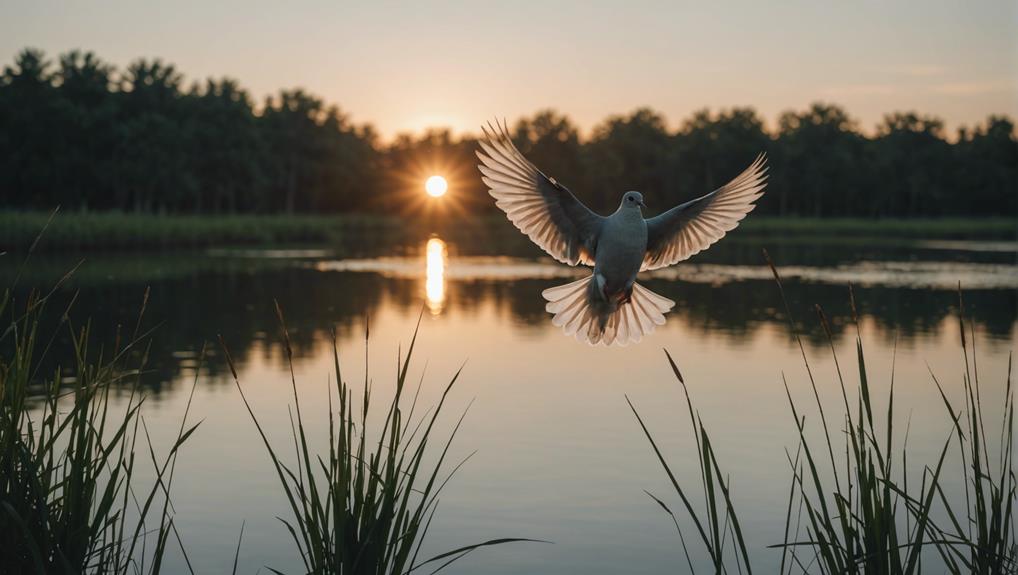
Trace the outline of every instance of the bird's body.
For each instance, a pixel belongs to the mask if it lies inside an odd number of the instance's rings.
[[[630,290],[642,265],[647,246],[647,226],[640,209],[641,202],[627,207],[625,198],[617,211],[605,219],[601,232],[607,236],[618,238],[617,242],[599,242],[595,255],[594,276],[603,282],[603,289],[607,295]]]
[[[639,192],[625,192],[617,210],[609,216],[600,216],[589,210],[566,188],[540,171],[521,154],[511,142],[504,127],[487,130],[478,155],[482,162],[479,167],[497,205],[517,227],[557,260],[570,265],[584,264],[593,267],[592,275],[575,282],[545,290],[546,310],[554,314],[553,323],[564,328],[566,333],[592,344],[624,344],[639,340],[665,322],[664,315],[675,303],[639,285],[635,280],[639,272],[669,266],[702,251],[737,226],[763,192],[766,169],[762,155],[742,174],[718,190],[675,207],[653,218],[645,219],[642,214],[643,198]]]

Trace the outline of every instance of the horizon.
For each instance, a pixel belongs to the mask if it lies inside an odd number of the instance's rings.
[[[355,125],[371,124],[385,143],[399,135],[446,128],[457,138],[477,135],[481,124],[492,117],[521,118],[549,108],[569,116],[585,139],[604,119],[645,107],[662,114],[671,132],[695,111],[754,108],[771,132],[783,111],[804,109],[814,102],[834,103],[847,111],[864,134],[871,135],[887,113],[914,111],[943,119],[947,136],[954,136],[959,127],[980,124],[991,115],[1018,116],[1018,54],[1011,41],[1018,24],[1018,7],[1008,2],[964,6],[923,4],[921,15],[908,6],[813,7],[805,3],[772,7],[748,5],[701,8],[642,2],[644,8],[616,14],[610,6],[560,3],[536,13],[531,4],[512,9],[488,6],[465,13],[455,1],[400,9],[388,4],[351,9],[311,3],[273,13],[270,6],[253,6],[241,13],[229,6],[205,7],[200,18],[184,17],[195,12],[185,5],[161,12],[113,0],[96,10],[72,4],[11,6],[0,27],[0,52],[7,66],[22,48],[37,47],[51,59],[73,49],[89,51],[121,70],[138,58],[159,59],[175,66],[189,84],[211,78],[231,77],[247,90],[258,108],[281,89],[300,88],[339,108]],[[514,31],[523,25],[548,44],[515,42]],[[737,30],[721,46],[706,31],[718,27]],[[792,31],[778,27],[792,13],[798,18]]]

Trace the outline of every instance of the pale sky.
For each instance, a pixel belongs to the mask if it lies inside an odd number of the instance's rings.
[[[238,79],[258,101],[282,87],[302,87],[339,106],[357,122],[372,122],[385,137],[430,126],[449,126],[456,132],[475,131],[480,123],[495,116],[513,119],[550,106],[570,116],[585,132],[605,117],[648,105],[664,114],[673,129],[695,109],[753,105],[771,124],[784,109],[801,109],[817,99],[842,104],[868,131],[886,112],[909,109],[942,116],[952,128],[1002,112],[1018,118],[1018,4],[1015,0],[880,2],[783,1],[779,2],[579,1],[446,2],[234,1],[229,2],[113,0],[98,1],[0,0],[0,61],[7,66],[22,47],[39,47],[52,56],[75,47],[90,50],[121,68],[136,57],[159,57],[176,65],[190,80],[226,76]]]

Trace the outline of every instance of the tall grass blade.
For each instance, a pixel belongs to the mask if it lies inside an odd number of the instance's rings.
[[[753,573],[748,551],[730,492],[730,486],[725,480],[712,447],[709,434],[694,410],[687,386],[673,357],[665,350],[666,357],[676,379],[682,387],[696,440],[701,487],[705,503],[704,510],[699,510],[692,504],[688,492],[683,488],[642,417],[628,396],[624,397],[628,404],[663,469],[668,477],[687,514],[695,526],[715,572],[719,574],[728,572],[730,564],[739,572]],[[647,493],[672,518],[678,532],[685,557],[691,572],[695,572],[689,551],[676,518],[668,506],[659,497]],[[726,554],[725,543],[730,532],[736,544],[735,551]]]
[[[310,445],[307,414],[302,411],[288,343],[287,350],[295,408],[291,415],[294,464],[287,464],[269,438],[248,400],[226,343],[220,336],[220,343],[242,401],[261,438],[286,499],[293,520],[280,518],[290,536],[308,573],[334,573],[402,575],[428,565],[440,570],[478,548],[528,540],[521,538],[495,539],[459,548],[418,562],[417,556],[433,517],[440,493],[462,462],[440,479],[449,450],[466,413],[461,416],[444,442],[433,445],[435,428],[450,393],[462,372],[461,367],[445,386],[438,404],[412,426],[405,403],[406,385],[420,324],[420,318],[405,355],[399,354],[393,396],[376,431],[368,430],[368,413],[372,411],[370,379],[366,363],[364,386],[360,400],[361,414],[354,413],[353,392],[342,376],[338,346],[333,332],[334,382],[329,385],[328,450],[318,454]],[[274,304],[285,342],[289,341],[282,308]],[[366,327],[365,361],[369,350]]]

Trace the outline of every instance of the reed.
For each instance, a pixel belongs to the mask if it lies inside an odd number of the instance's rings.
[[[64,212],[59,215],[59,224],[46,234],[37,249],[47,251],[121,250],[125,251],[205,248],[216,246],[267,246],[293,244],[314,244],[333,245],[355,240],[363,234],[372,233],[379,236],[399,230],[399,223],[390,218],[367,215],[222,215],[142,214],[119,212]],[[51,215],[45,212],[20,212],[0,210],[0,250],[25,251],[35,240],[39,229]]]
[[[527,246],[501,216],[478,214],[469,219],[442,217],[408,218],[386,215],[348,213],[324,215],[298,214],[235,214],[203,215],[65,211],[60,216],[60,224],[47,234],[39,249],[54,252],[107,250],[120,251],[157,250],[182,250],[232,246],[317,245],[358,248],[358,240],[366,235],[382,240],[418,241],[434,232],[463,245],[481,241],[492,247],[510,247],[519,251]],[[756,242],[817,241],[841,242],[867,240],[894,241],[898,243],[934,239],[1015,241],[1016,233],[1013,218],[999,217],[887,219],[782,217],[762,215],[745,220],[731,240]],[[50,216],[48,212],[0,210],[0,251],[24,251],[34,242],[38,230]]]
[[[627,396],[626,399],[662,467],[669,479],[686,512],[694,523],[698,537],[706,550],[715,573],[719,574],[727,572],[729,564],[734,564],[738,572],[753,573],[745,541],[731,496],[730,482],[720,468],[708,433],[698,412],[694,410],[687,386],[673,358],[666,349],[665,353],[675,377],[682,387],[697,449],[700,483],[703,507],[697,509],[692,500],[693,494],[681,485],[639,413]],[[675,515],[664,501],[651,493],[647,493],[671,518],[677,531],[687,564],[691,573],[696,573],[682,530]]]
[[[999,425],[987,425],[979,379],[972,327],[967,326],[959,287],[959,321],[964,372],[961,383],[962,407],[958,408],[931,369],[931,377],[946,409],[948,434],[935,463],[923,466],[919,477],[908,476],[907,422],[903,425],[895,409],[893,360],[885,413],[877,412],[852,290],[848,296],[855,328],[855,362],[859,381],[850,395],[825,312],[817,305],[814,310],[825,333],[835,367],[842,408],[835,419],[828,419],[817,381],[794,323],[777,268],[768,259],[816,401],[811,416],[793,399],[786,380],[785,391],[798,438],[795,452],[785,451],[792,475],[785,515],[783,542],[769,547],[781,551],[780,573],[867,574],[909,575],[924,572],[924,560],[941,559],[936,568],[955,574],[1005,575],[1018,572],[1018,552],[1014,524],[1014,503],[1017,492],[1014,459],[1014,401],[1009,360]],[[696,529],[716,573],[750,572],[751,566],[729,490],[699,414],[694,411],[687,387],[672,357],[666,353],[673,371],[683,388],[697,446],[704,506],[694,506],[688,491],[682,488],[636,409],[630,406]],[[965,494],[950,497],[944,487],[950,446],[957,445]],[[663,501],[651,495],[674,520],[690,571],[696,572],[677,518]],[[726,540],[735,541],[730,553],[724,553]],[[833,425],[843,441],[834,441]]]
[[[434,574],[478,548],[531,539],[502,538],[465,546],[423,560],[419,554],[436,510],[440,493],[466,458],[443,475],[448,452],[466,413],[461,414],[449,436],[443,440],[435,439],[435,427],[461,370],[447,383],[437,405],[414,419],[420,387],[409,397],[408,376],[420,321],[404,357],[398,358],[394,395],[377,430],[369,431],[369,415],[373,409],[367,365],[368,329],[365,330],[365,378],[361,395],[357,397],[342,376],[336,339],[333,332],[333,349],[335,388],[329,399],[328,452],[321,455],[310,448],[306,422],[293,372],[291,348],[283,314],[277,303],[276,307],[290,367],[294,406],[293,419],[294,463],[286,463],[281,453],[273,446],[248,401],[225,342],[219,339],[242,399],[266,449],[293,517],[282,521],[300,555],[305,572],[316,574],[405,574],[426,567]]]
[[[963,408],[958,411],[931,368],[930,374],[941,396],[948,415],[954,422],[954,437],[962,463],[965,490],[963,502],[949,499],[941,489],[937,495],[946,511],[947,519],[943,526],[931,522],[931,535],[939,539],[938,551],[952,573],[968,573],[1000,575],[1018,572],[1018,543],[1015,532],[1014,506],[1016,495],[1016,478],[1014,462],[1014,398],[1011,383],[1011,357],[1009,357],[999,429],[986,424],[975,348],[974,329],[970,324],[967,336],[962,294],[959,288],[959,328],[964,366],[962,377]]]
[[[48,304],[61,283],[45,294],[33,292],[21,306],[13,297],[15,282],[0,297],[0,317],[10,317],[0,330],[0,573],[82,573],[111,574],[160,572],[171,533],[177,536],[168,499],[177,452],[198,425],[187,426],[185,413],[178,436],[163,459],[158,461],[141,419],[143,398],[136,388],[146,354],[138,328],[122,344],[119,337],[111,351],[90,342],[90,324],[75,326],[70,317],[72,302],[61,311],[53,333],[43,333]],[[49,374],[39,372],[43,357],[62,351],[69,351],[70,365]],[[155,467],[155,481],[146,489],[134,479],[146,452]],[[127,403],[118,409],[111,400],[111,389],[127,385],[131,390]],[[65,328],[71,337],[70,350],[57,350],[58,333]],[[135,351],[141,356],[136,367],[126,366]]]
[[[932,541],[928,538],[933,499],[940,488],[941,473],[948,447],[946,442],[934,468],[924,468],[919,494],[911,492],[904,465],[908,455],[902,447],[902,478],[897,482],[893,442],[895,425],[893,366],[883,431],[879,431],[853,296],[850,289],[849,295],[856,332],[856,356],[859,380],[854,412],[826,316],[818,305],[815,309],[826,336],[836,369],[843,407],[841,432],[846,441],[837,451],[844,454],[844,460],[838,459],[816,381],[800,337],[795,328],[777,269],[768,258],[794,336],[799,347],[815,400],[822,431],[822,441],[813,441],[806,433],[806,418],[792,398],[786,380],[785,388],[799,440],[796,458],[788,457],[793,475],[786,518],[784,543],[774,546],[783,550],[781,572],[809,571],[809,564],[819,573],[913,574],[920,572],[923,548]],[[797,501],[799,511],[794,518],[791,512]],[[801,554],[812,555],[806,564]]]

